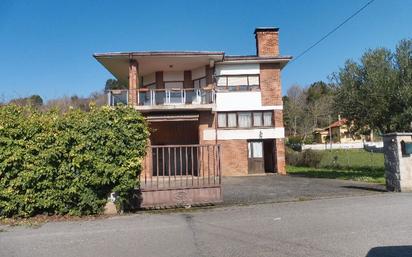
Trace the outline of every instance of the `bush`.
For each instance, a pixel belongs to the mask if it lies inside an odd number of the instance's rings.
[[[320,164],[323,156],[322,152],[309,149],[305,150],[301,152],[294,151],[293,149],[289,148],[287,148],[286,153],[286,163],[289,165],[296,166],[313,167],[317,168]]]
[[[119,193],[118,204],[128,205],[128,197],[138,184],[137,178],[141,170],[141,161],[145,154],[147,138],[149,134],[144,118],[132,108],[126,107],[120,107],[113,109],[106,107],[92,107],[90,111],[70,110],[62,115],[58,110],[44,112],[40,112],[29,107],[20,107],[13,105],[0,107],[0,217],[27,217],[42,213],[53,214],[85,215],[101,213],[105,204],[109,192],[115,192]]]

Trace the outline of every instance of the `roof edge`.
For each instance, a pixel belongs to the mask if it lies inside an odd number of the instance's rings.
[[[224,56],[224,52],[218,51],[134,51],[132,52],[118,52],[96,53],[92,56],[96,58],[101,57],[110,57],[131,56],[178,56],[197,55],[201,56],[210,55],[219,55]]]
[[[254,34],[256,34],[258,32],[278,32],[279,30],[279,28],[277,27],[257,27],[256,29],[255,27]]]

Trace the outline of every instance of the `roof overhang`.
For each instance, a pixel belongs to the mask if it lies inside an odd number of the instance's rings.
[[[228,64],[232,64],[253,63],[279,63],[282,70],[282,68],[294,57],[290,56],[279,56],[269,57],[249,56],[226,56],[223,61],[217,63]]]
[[[142,76],[158,71],[177,71],[190,70],[216,62],[222,61],[224,57],[224,52],[209,52],[199,51],[193,52],[185,51],[177,52],[154,51],[150,52],[120,52],[96,54],[93,55],[100,63],[120,81],[124,83],[128,83],[128,78],[129,64],[131,60],[137,60],[139,75]]]

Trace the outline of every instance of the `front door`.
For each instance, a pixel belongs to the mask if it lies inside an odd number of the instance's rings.
[[[263,154],[263,141],[259,140],[260,141],[248,141],[248,173],[251,174],[255,174],[264,173],[265,171],[264,159]]]

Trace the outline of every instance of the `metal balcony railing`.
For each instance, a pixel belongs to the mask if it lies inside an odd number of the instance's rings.
[[[149,89],[127,90],[111,90],[107,92],[108,100],[108,105],[113,106],[120,104],[129,104],[130,99],[135,99],[135,105],[142,106],[171,105],[182,105],[211,104],[215,102],[215,94],[214,90],[210,89],[195,89],[192,88],[188,89]]]

